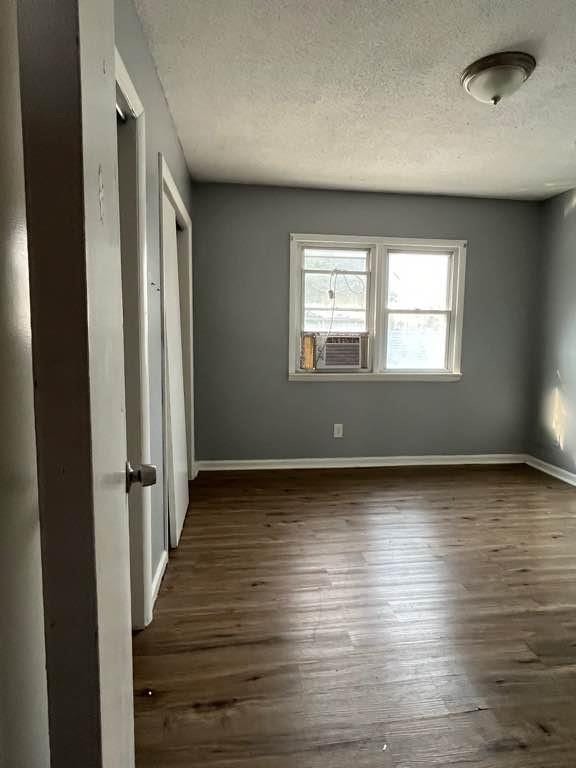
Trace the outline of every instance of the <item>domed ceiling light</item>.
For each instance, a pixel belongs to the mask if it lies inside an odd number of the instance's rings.
[[[461,75],[461,84],[468,93],[479,102],[496,105],[504,98],[516,92],[530,76],[535,69],[536,61],[532,56],[526,53],[513,51],[491,54],[476,61],[467,67]]]

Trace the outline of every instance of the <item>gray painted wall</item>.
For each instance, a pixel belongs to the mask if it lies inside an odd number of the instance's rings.
[[[540,315],[540,334],[538,350],[538,365],[532,415],[534,427],[530,452],[542,459],[572,472],[576,472],[576,189],[546,202],[543,206],[543,250]]]
[[[185,203],[191,211],[191,192],[190,179],[184,157],[147,42],[138,17],[131,0],[115,0],[116,45],[145,107],[147,158],[147,239],[149,282],[149,350],[151,410],[151,460],[159,467],[158,481],[152,490],[152,567],[154,572],[164,547],[162,449],[161,326],[159,228],[159,198],[158,153],[163,153]]]
[[[468,453],[524,451],[528,439],[533,345],[537,319],[532,311],[537,294],[541,208],[537,203],[496,200],[355,193],[207,184],[199,184],[194,189],[195,337],[197,448],[200,460]],[[287,381],[289,274],[289,232],[455,238],[468,239],[463,341],[463,379],[456,383],[299,383]],[[333,422],[344,423],[345,439],[332,439]]]
[[[26,231],[20,102],[18,86],[18,57],[16,41],[16,0],[5,0],[0,28],[0,89],[4,118],[0,122],[0,166],[3,170],[0,188],[0,371],[0,583],[0,613],[2,620],[0,641],[0,767],[5,768],[48,768],[50,760],[49,751],[44,632],[33,392],[30,304]]]

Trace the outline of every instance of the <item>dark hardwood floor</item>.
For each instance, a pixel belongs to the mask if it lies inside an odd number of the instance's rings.
[[[139,768],[417,768],[456,766],[463,768],[574,768],[576,764],[576,490],[524,466],[499,467],[202,474],[193,487],[192,505],[179,549],[171,558],[152,625],[134,638],[137,760]]]

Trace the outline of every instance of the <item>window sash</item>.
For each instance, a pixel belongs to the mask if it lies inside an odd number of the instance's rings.
[[[383,254],[384,266],[385,290],[383,297],[385,308],[391,311],[394,309],[389,303],[388,288],[388,283],[390,264],[390,256],[398,254],[443,255],[449,256],[446,291],[446,304],[444,308],[438,309],[426,309],[426,307],[411,307],[399,308],[393,311],[419,312],[417,311],[428,312],[437,311],[442,312],[454,310],[454,273],[456,256],[453,250],[429,248],[405,248],[401,249],[393,248],[387,248]]]
[[[334,310],[360,312],[365,312],[366,324],[364,331],[352,331],[348,333],[367,333],[369,338],[368,351],[368,368],[362,372],[371,372],[373,368],[373,354],[375,293],[374,288],[375,283],[373,271],[377,262],[376,255],[376,250],[373,244],[362,244],[361,249],[367,251],[367,263],[368,267],[367,271],[338,270],[337,274],[352,278],[359,276],[365,276],[367,281],[366,296],[366,305],[365,310],[334,306]],[[331,275],[335,270],[327,270],[309,269],[304,267],[304,250],[313,245],[322,247],[328,250],[332,249],[342,251],[347,249],[328,242],[318,243],[302,243],[298,249],[299,257],[298,267],[300,272],[299,309],[297,336],[294,352],[296,354],[295,369],[300,371],[300,352],[303,333],[313,333],[313,331],[305,331],[305,315],[306,307],[313,309],[317,308],[305,304],[305,280],[306,274],[324,274]],[[346,332],[333,331],[333,335],[341,335]],[[359,250],[358,246],[350,246],[350,250]],[[322,335],[325,332],[319,331]]]
[[[407,245],[400,248],[393,246],[384,246],[379,253],[381,272],[380,280],[381,286],[381,299],[376,310],[376,327],[374,331],[374,344],[376,351],[375,369],[377,373],[411,374],[415,376],[427,373],[448,373],[454,370],[455,323],[456,311],[455,302],[457,295],[457,252],[454,248],[438,247],[421,242],[414,246]],[[389,258],[391,253],[399,253],[420,253],[424,254],[447,253],[451,255],[448,274],[448,304],[446,310],[438,310],[418,308],[414,309],[397,309],[389,305],[388,298]],[[446,345],[444,368],[433,369],[411,368],[400,369],[396,368],[389,368],[387,364],[389,320],[389,314],[405,314],[409,315],[428,314],[441,314],[447,316]]]
[[[323,243],[315,243],[314,245],[308,243],[300,245],[300,253],[301,267],[307,271],[315,271],[332,273],[332,270],[306,266],[305,262],[306,260],[305,251],[309,249],[317,249],[335,252],[342,254],[349,252],[355,253],[360,251],[366,253],[366,261],[368,268],[367,270],[355,269],[338,269],[342,272],[349,272],[355,274],[367,274],[370,270],[370,248],[363,245],[359,247],[354,245],[342,245]]]
[[[358,276],[369,276],[371,271],[354,271],[337,269],[339,270],[336,270],[337,274],[343,275]],[[305,274],[322,274],[331,275],[335,270],[311,269],[302,267],[302,272]]]
[[[452,310],[399,310],[384,308],[383,312],[385,317],[384,324],[382,328],[381,348],[382,372],[405,373],[417,373],[449,372],[450,345],[451,329],[453,314]],[[440,368],[404,368],[388,367],[388,352],[389,318],[390,315],[404,315],[408,316],[429,315],[441,315],[446,317],[446,330],[445,345],[444,366]]]

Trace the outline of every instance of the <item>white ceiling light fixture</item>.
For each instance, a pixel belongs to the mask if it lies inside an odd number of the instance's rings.
[[[476,61],[467,67],[461,75],[461,84],[468,93],[479,102],[496,105],[504,98],[509,96],[516,92],[531,75],[537,63],[533,56],[524,52],[510,51],[492,54]]]

